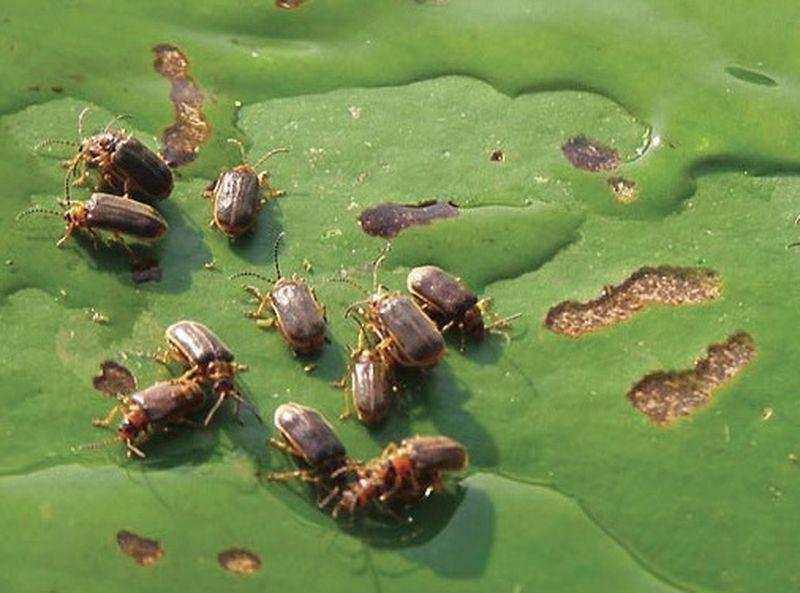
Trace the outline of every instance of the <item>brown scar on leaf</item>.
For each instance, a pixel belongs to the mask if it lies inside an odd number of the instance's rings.
[[[615,169],[620,164],[620,160],[617,151],[613,148],[603,145],[598,142],[589,139],[583,135],[579,135],[569,139],[562,147],[562,151],[564,155],[571,164],[577,168],[593,172]]]
[[[95,389],[111,396],[124,395],[128,395],[134,392],[138,383],[130,370],[114,361],[108,360],[101,363],[99,373],[94,376],[92,381]]]
[[[402,230],[412,226],[426,225],[436,220],[456,217],[459,212],[457,205],[448,201],[438,201],[434,200],[414,205],[404,205],[393,203],[388,203],[364,209],[359,216],[358,222],[364,232],[369,235],[390,238],[397,236]]]
[[[154,564],[160,560],[164,555],[164,551],[159,541],[146,538],[125,530],[120,530],[116,535],[118,545],[123,554],[128,556],[141,566],[149,566]]]
[[[612,193],[617,201],[623,204],[628,204],[633,202],[639,197],[639,189],[636,183],[623,177],[613,177],[608,179],[607,183]]]
[[[203,93],[190,75],[188,58],[178,47],[161,43],[153,48],[154,57],[153,65],[156,72],[171,82],[170,98],[174,106],[175,123],[163,131],[161,154],[168,166],[175,168],[188,164],[196,158],[200,145],[210,137],[210,125],[203,111]]]
[[[218,553],[218,561],[221,567],[234,573],[248,575],[257,572],[261,566],[261,560],[256,554],[244,549],[234,548]]]
[[[628,397],[635,408],[647,416],[651,421],[660,426],[670,425],[680,418],[691,415],[710,401],[718,389],[730,381],[754,360],[756,353],[756,345],[752,337],[745,332],[740,332],[729,337],[723,342],[711,345],[704,356],[695,361],[693,369],[680,371],[657,371],[647,375],[633,386],[628,393]]]
[[[587,302],[565,301],[553,306],[549,311],[545,320],[546,327],[555,333],[571,337],[577,337],[625,321],[638,312],[650,306],[661,305],[673,306],[699,304],[719,298],[722,287],[722,280],[714,271],[703,268],[683,268],[667,266],[641,268],[618,285],[604,288],[603,293],[599,298]]]

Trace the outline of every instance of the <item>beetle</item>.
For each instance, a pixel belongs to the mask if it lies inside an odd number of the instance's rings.
[[[303,460],[309,468],[287,472],[273,472],[265,474],[268,480],[275,481],[283,481],[294,478],[325,486],[329,489],[328,495],[317,503],[323,507],[346,487],[347,472],[353,467],[353,463],[347,456],[345,448],[329,423],[317,410],[294,402],[279,405],[274,414],[274,424],[282,440],[270,438],[269,444],[275,448],[284,451]]]
[[[351,304],[345,313],[348,317],[354,314],[360,317],[368,329],[378,337],[380,343],[375,347],[380,350],[385,349],[399,365],[407,367],[429,367],[435,365],[445,354],[445,344],[441,333],[435,324],[411,298],[397,291],[389,291],[378,284],[377,277],[379,267],[386,255],[385,250],[373,265],[373,289],[367,300]]]
[[[161,214],[149,205],[122,197],[104,193],[94,193],[88,200],[81,202],[72,201],[67,193],[66,199],[58,202],[64,212],[34,206],[18,214],[16,218],[19,220],[31,214],[38,213],[63,216],[66,228],[65,235],[55,244],[60,248],[76,230],[84,230],[88,232],[97,246],[100,239],[97,230],[110,231],[119,243],[129,250],[121,235],[125,235],[143,242],[152,243],[161,239],[168,231],[168,224]]]
[[[99,427],[108,427],[117,413],[122,413],[123,420],[118,429],[118,437],[126,446],[129,458],[133,454],[142,458],[147,457],[139,447],[145,442],[154,429],[176,424],[197,425],[186,417],[202,408],[206,400],[205,392],[199,382],[185,378],[156,383],[129,396],[119,395],[120,405],[114,407],[104,419],[94,419],[93,424]]]
[[[333,512],[334,516],[343,511],[352,514],[357,509],[363,509],[373,500],[379,502],[385,510],[389,510],[389,505],[395,502],[409,502],[428,496],[431,492],[443,490],[442,473],[446,471],[460,471],[466,468],[468,461],[467,451],[461,443],[449,437],[441,436],[417,436],[403,440],[400,444],[391,443],[385,448],[380,457],[358,465],[355,470],[356,478],[339,496]]]
[[[266,198],[261,197],[261,187],[266,188],[270,198],[283,196],[285,192],[272,188],[267,171],[257,172],[256,168],[276,154],[289,152],[287,148],[276,148],[263,155],[253,166],[247,165],[244,149],[241,143],[235,139],[227,140],[238,145],[241,155],[242,164],[230,169],[224,169],[203,195],[212,200],[213,217],[210,226],[215,227],[232,237],[243,234],[254,226]]]
[[[34,150],[53,144],[66,144],[76,148],[76,154],[68,161],[65,184],[69,184],[76,169],[80,169],[80,175],[75,184],[81,185],[87,177],[89,169],[96,170],[98,174],[96,189],[128,196],[137,200],[154,201],[162,200],[169,196],[173,188],[173,176],[171,170],[160,156],[152,151],[137,138],[124,130],[112,130],[112,124],[127,116],[117,116],[111,120],[101,132],[90,136],[83,136],[83,120],[90,107],[85,107],[78,116],[78,142],[63,140],[45,140],[35,145]]]
[[[454,326],[459,328],[461,332],[474,338],[481,338],[487,333],[498,333],[507,337],[503,330],[507,328],[512,320],[521,315],[517,315],[495,320],[487,326],[485,320],[488,314],[488,299],[481,300],[460,281],[437,266],[427,265],[411,269],[407,277],[407,289],[428,315],[440,326],[443,334]]]
[[[274,243],[273,256],[277,279],[272,280],[254,272],[242,272],[232,275],[231,279],[243,276],[254,276],[272,284],[269,294],[264,294],[255,286],[244,286],[244,290],[256,297],[259,304],[256,310],[245,315],[251,318],[262,319],[265,308],[270,307],[273,314],[272,322],[276,325],[287,343],[295,353],[306,354],[317,352],[323,347],[326,336],[326,309],[318,301],[315,291],[301,279],[295,277],[287,278],[282,276],[278,259],[278,250],[285,233],[281,232]]]
[[[195,379],[201,383],[210,385],[217,399],[204,420],[204,426],[208,425],[215,414],[227,398],[234,399],[234,417],[238,420],[241,406],[245,405],[260,422],[261,419],[255,407],[244,399],[237,389],[234,379],[236,373],[246,371],[248,367],[236,363],[232,352],[208,326],[196,321],[182,320],[172,324],[164,331],[168,351],[155,358],[161,362],[166,364],[171,357],[186,369],[185,378]]]
[[[351,412],[349,403],[350,399],[360,422],[371,427],[378,426],[384,422],[389,411],[392,400],[391,396],[397,389],[393,379],[394,361],[383,351],[369,346],[365,331],[362,327],[359,333],[358,347],[352,350],[348,367],[343,378],[334,385],[344,389],[345,409],[339,418],[344,419],[350,416]],[[349,384],[349,389],[344,387]]]

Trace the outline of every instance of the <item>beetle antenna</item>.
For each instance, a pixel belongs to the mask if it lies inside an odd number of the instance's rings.
[[[246,156],[245,149],[243,143],[239,140],[235,138],[228,138],[227,141],[229,143],[234,144],[238,147],[240,154],[241,161],[243,165],[246,165]]]
[[[274,281],[262,274],[256,272],[248,271],[243,271],[230,275],[228,279],[231,280],[241,277],[249,276],[258,278],[268,283],[274,283]]]
[[[83,125],[84,119],[87,113],[91,110],[91,106],[86,106],[80,113],[77,120],[78,136],[79,138],[83,138]]]
[[[76,148],[80,146],[79,142],[63,139],[45,139],[35,144],[32,148],[33,151],[36,152],[40,149],[46,146],[55,145],[66,145],[71,147]]]
[[[282,276],[279,265],[279,260],[278,256],[280,244],[286,234],[284,232],[280,232],[277,237],[275,241],[273,252],[273,258],[276,272],[278,281]]]
[[[332,277],[325,279],[325,282],[336,283],[340,283],[347,284],[355,288],[365,294],[369,294],[369,291],[360,284],[348,277]]]
[[[276,148],[271,150],[261,157],[257,162],[252,165],[253,169],[257,169],[257,168],[276,154],[285,153],[289,152],[289,148],[280,147],[282,148]]]
[[[68,167],[64,182],[64,192],[66,204],[67,207],[71,207],[72,203],[70,191],[70,184],[72,176],[79,163],[80,152],[73,160]]]
[[[388,253],[391,249],[391,243],[387,243],[382,249],[378,257],[375,261],[373,265],[373,292],[377,291],[379,287],[378,280],[378,272],[381,265],[385,259]]]
[[[61,217],[62,213],[52,209],[44,208],[35,206],[27,209],[17,214],[15,218],[18,221],[32,214],[36,213],[47,214]]]
[[[113,117],[105,127],[102,132],[108,132],[113,124],[114,124],[118,121],[125,119],[130,119],[132,116],[129,114],[120,114]]]
[[[112,437],[104,440],[84,444],[71,447],[71,451],[76,453],[85,450],[101,448],[107,446],[117,443],[120,441],[119,437]]]

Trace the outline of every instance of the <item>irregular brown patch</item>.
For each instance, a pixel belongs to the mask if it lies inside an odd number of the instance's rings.
[[[589,139],[582,135],[579,135],[568,140],[562,147],[562,151],[565,157],[576,167],[588,171],[595,172],[614,169],[620,164],[619,156],[615,149],[608,147]]]
[[[138,261],[132,263],[130,268],[132,281],[136,284],[140,284],[148,282],[159,282],[162,278],[162,269],[161,269],[158,261],[154,259],[147,259]]]
[[[573,301],[561,302],[550,309],[545,320],[546,326],[553,332],[572,337],[577,337],[626,320],[642,309],[655,305],[682,305],[697,304],[717,299],[720,295],[722,284],[721,278],[711,270],[700,268],[680,268],[668,266],[641,268],[617,286],[606,287],[601,297],[584,303]]]
[[[175,123],[163,131],[161,154],[168,166],[175,168],[189,163],[195,159],[200,145],[210,137],[210,125],[202,110],[203,94],[190,75],[188,58],[179,48],[164,43],[153,48],[154,56],[153,64],[157,73],[171,81],[170,98],[174,107]]]
[[[401,231],[411,226],[426,225],[435,220],[456,217],[459,211],[457,206],[451,202],[443,201],[430,201],[415,205],[403,205],[392,203],[383,204],[363,210],[358,219],[359,224],[364,232],[369,235],[387,238],[395,237]]]
[[[284,9],[294,9],[298,8],[308,0],[275,0],[276,7]]]
[[[632,181],[623,177],[613,177],[608,179],[607,183],[617,201],[624,204],[627,204],[631,203],[637,199],[639,194],[639,190],[635,182]]]
[[[234,573],[248,575],[257,572],[261,566],[261,560],[256,554],[244,549],[233,548],[219,553],[218,557],[218,561],[221,567]]]
[[[164,551],[159,541],[145,538],[125,530],[121,530],[116,535],[117,542],[121,551],[126,555],[133,559],[136,563],[142,566],[149,566],[154,564],[160,560],[164,555]]]
[[[707,404],[713,396],[715,391],[728,382],[752,362],[756,354],[756,346],[752,337],[743,331],[731,336],[722,343],[714,344],[707,349],[706,355],[695,362],[693,369],[681,371],[657,371],[647,375],[633,386],[627,395],[636,409],[650,418],[655,424],[663,426],[671,424],[679,418],[693,413],[699,408]]]
[[[135,391],[137,384],[135,377],[130,370],[114,361],[109,360],[101,363],[99,373],[93,377],[93,384],[94,388],[110,396],[125,395],[131,394]]]

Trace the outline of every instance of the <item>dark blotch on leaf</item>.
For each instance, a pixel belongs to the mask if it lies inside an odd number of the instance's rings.
[[[154,564],[160,560],[164,555],[164,551],[159,541],[145,538],[125,530],[121,530],[116,535],[117,542],[121,551],[126,555],[133,559],[136,563],[142,566],[149,566]]]
[[[127,395],[135,391],[137,383],[135,378],[131,372],[125,367],[113,361],[109,360],[104,362],[100,366],[100,372],[93,379],[93,386],[98,390],[111,396],[123,395]]]
[[[582,135],[579,135],[568,140],[562,147],[562,151],[565,157],[577,168],[593,172],[613,169],[620,165],[619,157],[615,149],[601,144],[589,139]]]
[[[623,177],[613,177],[608,179],[608,185],[617,201],[624,204],[628,204],[634,201],[638,198],[639,190],[635,182],[632,181]]]
[[[363,231],[369,235],[387,238],[395,237],[403,230],[412,226],[425,225],[438,219],[451,218],[457,216],[459,211],[457,206],[451,202],[443,201],[430,201],[415,205],[404,205],[389,203],[365,209],[359,216],[358,221]]]
[[[257,555],[247,550],[237,548],[233,548],[222,552],[218,554],[218,561],[221,567],[234,573],[248,575],[257,572],[261,566],[261,560]]]
[[[165,43],[153,48],[154,56],[153,64],[156,72],[171,81],[170,98],[174,106],[175,123],[163,131],[161,155],[169,166],[175,168],[189,163],[195,159],[200,145],[210,137],[210,125],[203,111],[203,94],[190,75],[188,58],[179,48]]]
[[[657,371],[649,374],[634,385],[628,393],[628,397],[636,408],[657,425],[669,425],[681,417],[690,415],[709,402],[713,396],[715,391],[727,383],[752,362],[756,353],[756,346],[752,337],[743,331],[731,336],[724,342],[712,345],[708,348],[705,356],[697,360],[691,370],[677,371]]]
[[[159,282],[162,278],[162,269],[161,269],[158,261],[153,259],[145,259],[147,260],[138,261],[131,264],[131,272],[132,280],[135,284],[139,284],[149,282]]]
[[[729,66],[725,68],[725,72],[733,77],[745,82],[762,86],[773,87],[778,86],[778,82],[764,74],[750,69],[738,66]]]

